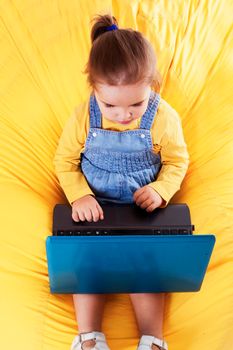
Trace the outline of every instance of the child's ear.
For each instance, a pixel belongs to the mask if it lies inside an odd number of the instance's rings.
[[[156,74],[151,84],[151,88],[157,93],[159,93],[161,89],[162,81],[162,77],[159,72],[156,72]]]

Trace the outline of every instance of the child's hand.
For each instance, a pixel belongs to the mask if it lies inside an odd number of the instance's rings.
[[[133,198],[137,205],[141,207],[142,209],[146,209],[147,212],[151,212],[155,209],[161,206],[164,202],[163,198],[151,187],[147,185],[135,191],[134,194]]]
[[[99,220],[99,219],[103,220],[104,216],[103,211],[96,199],[91,195],[86,195],[76,200],[72,203],[72,216],[73,220],[77,222],[81,220],[82,221],[83,221],[87,220],[88,222],[95,221],[95,222]]]

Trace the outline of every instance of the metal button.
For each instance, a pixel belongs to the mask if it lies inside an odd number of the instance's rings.
[[[145,138],[145,135],[143,134],[141,134],[141,138]]]
[[[95,137],[97,136],[97,133],[95,132],[94,131],[92,135],[94,136],[92,137]]]

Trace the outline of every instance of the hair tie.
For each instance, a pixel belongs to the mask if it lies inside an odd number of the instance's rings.
[[[114,23],[113,25],[106,27],[107,32],[108,31],[117,30],[118,28]]]

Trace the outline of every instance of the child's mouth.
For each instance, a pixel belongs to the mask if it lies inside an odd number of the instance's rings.
[[[121,124],[128,124],[132,122],[132,120],[128,120],[130,121],[124,121],[118,122]]]

